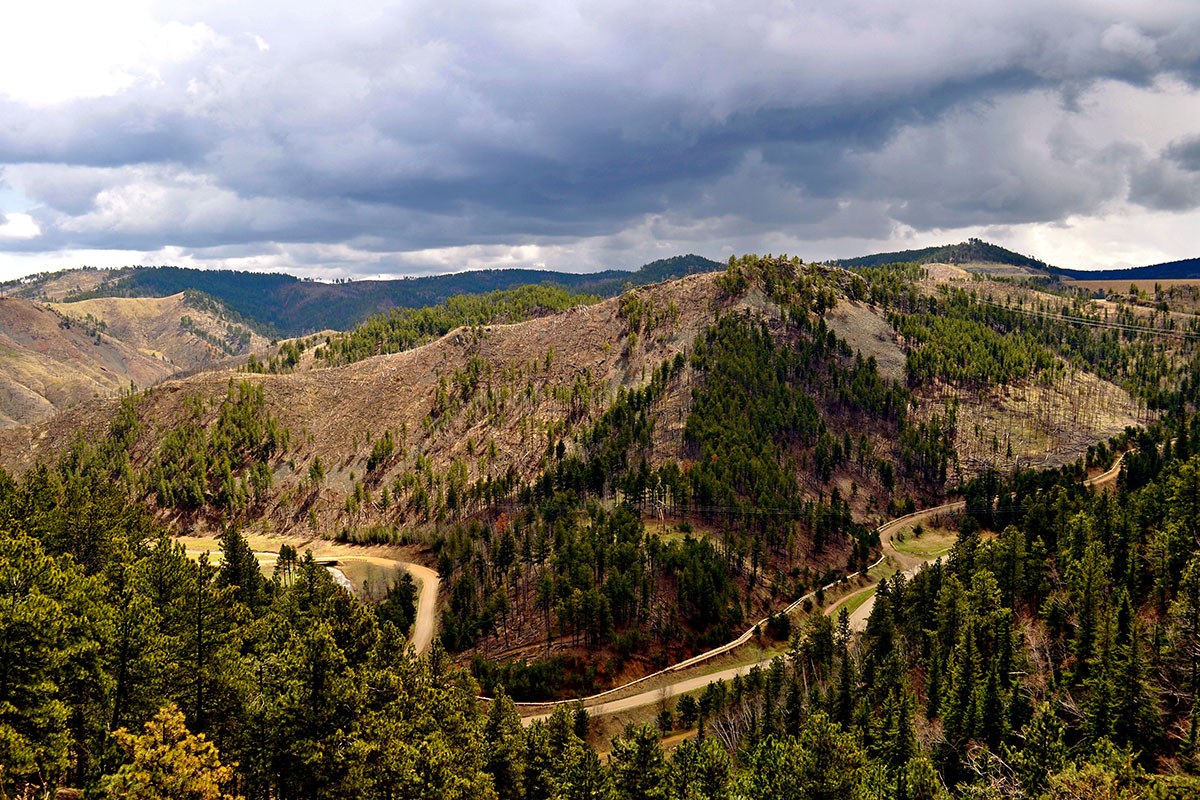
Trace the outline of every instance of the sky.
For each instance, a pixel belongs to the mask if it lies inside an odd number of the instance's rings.
[[[0,15],[0,279],[84,265],[154,264],[279,271],[315,278],[415,275],[490,267],[535,266],[572,271],[628,268],[675,254],[785,253],[818,260],[982,238],[1069,268],[1132,266],[1200,256],[1200,4],[1194,0],[881,0],[734,1],[412,0],[408,2],[274,0],[44,0],[6,4]]]

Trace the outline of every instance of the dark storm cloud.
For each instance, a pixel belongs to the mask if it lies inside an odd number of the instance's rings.
[[[1200,137],[1187,137],[1173,142],[1167,146],[1159,156],[1142,164],[1131,175],[1130,196],[1140,204],[1160,210],[1179,211],[1200,207]]]
[[[1173,142],[1167,149],[1166,156],[1180,167],[1186,170],[1194,172],[1200,172],[1200,135]]]
[[[0,103],[0,158],[12,183],[38,204],[31,212],[42,236],[0,244],[11,249],[101,248],[151,250],[170,245],[212,253],[274,251],[274,243],[344,244],[375,253],[618,235],[659,217],[674,233],[741,236],[785,231],[812,237],[883,237],[894,223],[929,228],[1061,220],[1125,195],[1152,208],[1191,208],[1199,201],[1175,175],[1200,166],[1200,139],[1183,139],[1158,157],[1128,143],[1075,140],[1054,121],[1080,116],[1088,91],[1103,80],[1150,87],[1166,76],[1195,84],[1200,73],[1200,7],[1171,1],[1136,10],[1121,4],[1022,2],[968,4],[855,2],[747,5],[740,3],[408,3],[390,7],[305,5],[295,14],[265,3],[252,9],[182,4],[162,14],[213,28],[216,44],[115,95],[35,109],[11,100]]]

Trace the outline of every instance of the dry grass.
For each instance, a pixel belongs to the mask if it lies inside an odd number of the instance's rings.
[[[36,289],[40,296],[51,301],[63,300],[68,295],[93,291],[106,282],[117,279],[124,274],[126,270],[85,270],[68,270],[60,272],[37,284]],[[10,285],[9,290],[13,296],[30,297],[34,288],[27,286],[23,287]]]
[[[52,309],[32,301],[12,297],[0,299],[0,426],[28,423],[93,398],[111,395],[133,383],[146,385],[159,381],[175,370],[160,359],[146,355],[119,339],[106,335],[89,335],[81,325],[70,323]]]
[[[935,283],[941,283],[955,281],[968,281],[972,280],[972,275],[966,270],[959,266],[941,263],[932,263],[922,265],[928,275],[929,280]]]
[[[189,307],[184,302],[184,297],[181,293],[163,298],[98,298],[54,305],[55,311],[81,321],[88,315],[106,323],[108,334],[129,344],[148,356],[167,359],[180,371],[212,366],[225,359],[225,353],[180,327],[183,316],[188,316],[196,327],[219,338],[224,336],[226,323],[209,312]],[[251,333],[250,350],[263,350],[269,345],[268,340],[257,334]]]
[[[643,517],[643,522],[646,532],[657,537],[665,542],[680,541],[689,536],[696,539],[711,539],[719,542],[721,532],[717,526],[692,517],[685,521],[689,530],[684,530],[684,522],[673,516],[659,516]]]
[[[1016,265],[987,262],[970,262],[960,265],[964,270],[971,274],[989,277],[1021,278],[1045,275],[1044,273],[1025,267]]]
[[[417,455],[430,459],[435,472],[444,474],[455,460],[467,466],[469,483],[486,475],[501,476],[511,469],[524,478],[537,473],[546,454],[560,438],[570,449],[573,434],[596,418],[619,388],[641,386],[661,363],[687,351],[695,337],[723,307],[713,275],[702,275],[638,290],[662,312],[673,304],[679,314],[642,333],[631,347],[615,300],[517,324],[488,326],[477,333],[461,328],[423,347],[342,367],[280,375],[233,375],[264,386],[268,407],[292,433],[292,450],[276,470],[276,497],[263,520],[268,531],[300,534],[309,531],[309,510],[316,523],[313,534],[394,522],[396,515],[370,506],[349,517],[343,504],[354,479],[363,479],[372,442],[388,430],[398,440],[398,455],[364,481],[375,498],[401,473],[412,470]],[[77,430],[103,431],[114,405],[101,399],[75,409],[47,424],[38,424],[0,435],[0,463],[17,472],[53,458],[70,444]],[[136,462],[148,458],[163,431],[180,418],[187,398],[196,395],[216,401],[225,396],[231,373],[210,371],[153,388],[142,407],[143,434],[133,453]],[[676,443],[663,450],[677,456],[688,386],[681,381],[663,403],[661,434]],[[464,400],[454,389],[455,379],[476,358],[485,368],[476,390]],[[298,492],[312,459],[320,457],[328,477],[317,494]],[[577,382],[588,385],[592,400],[572,417],[569,398],[563,392]],[[432,412],[441,377],[456,400],[440,418]]]
[[[181,317],[189,316],[196,327],[218,337],[223,336],[225,323],[211,314],[185,306],[182,294],[164,298],[106,298],[70,303],[45,303],[14,297],[0,299],[0,428],[32,422],[94,398],[111,396],[133,384],[143,387],[156,384],[179,370],[213,365],[225,356],[222,352],[181,327]],[[266,341],[254,334],[250,345],[264,348]],[[79,273],[81,279],[95,277],[91,272]],[[102,332],[97,332],[97,320],[106,324]]]

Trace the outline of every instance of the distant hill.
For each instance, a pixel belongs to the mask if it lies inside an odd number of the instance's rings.
[[[220,307],[200,295],[182,293],[160,298],[101,298],[69,304],[39,302],[20,297],[0,297],[0,428],[31,422],[94,397],[108,397],[133,384],[148,387],[181,370],[209,369],[226,359],[266,347],[266,340],[226,317]]]
[[[637,286],[724,268],[720,263],[695,255],[684,255],[652,262],[635,271],[611,270],[588,274],[526,269],[484,270],[416,278],[325,283],[302,280],[291,275],[169,267],[133,267],[109,273],[74,271],[53,274],[4,285],[8,294],[34,298],[62,294],[64,300],[73,301],[103,297],[164,297],[187,291],[206,293],[237,314],[281,335],[292,336],[328,329],[347,330],[371,316],[395,308],[416,308],[440,304],[453,295],[482,293],[532,284],[553,284],[574,291],[613,297],[627,284]],[[85,273],[86,281],[69,279],[77,273]],[[63,293],[62,284],[72,287]]]
[[[1129,280],[1133,281],[1158,280],[1175,280],[1200,278],[1200,257],[1134,268],[1099,270],[1073,270],[1063,269],[1054,271],[1062,276],[1082,280]]]
[[[1017,253],[973,237],[966,242],[957,244],[931,247],[922,249],[873,254],[834,262],[848,269],[875,267],[893,263],[944,263],[953,264],[982,263],[1001,264],[1028,268],[1041,271],[1052,269],[1043,261]]]
[[[1025,268],[1060,278],[1083,280],[1127,280],[1134,281],[1200,279],[1200,257],[1140,267],[1102,270],[1066,269],[1052,266],[1042,261],[978,239],[973,238],[963,243],[910,250],[880,253],[831,262],[849,269],[876,267],[894,263],[998,264]]]

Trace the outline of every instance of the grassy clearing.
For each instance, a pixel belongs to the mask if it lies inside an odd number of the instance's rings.
[[[356,589],[362,594],[382,598],[394,580],[397,572],[403,568],[390,568],[375,564],[358,561],[339,560],[338,567]]]
[[[692,521],[681,523],[675,521],[644,517],[643,522],[646,532],[656,536],[664,542],[682,541],[688,534],[696,540],[719,536],[719,530],[700,522]]]
[[[899,571],[899,567],[891,557],[887,557],[882,563],[868,571],[868,577],[876,583],[885,578],[890,578]]]
[[[952,530],[937,528],[928,528],[922,530],[919,535],[913,530],[905,531],[893,537],[892,545],[897,551],[927,560],[933,560],[948,554],[957,540],[957,532]]]
[[[222,562],[222,555],[219,549],[215,545],[211,548],[205,547],[187,548],[186,554],[189,559],[198,560],[203,553],[207,553],[210,565],[219,567]],[[259,569],[265,578],[273,577],[277,557],[273,554],[255,553]]]
[[[316,552],[314,557],[323,562],[331,559],[336,561],[336,568],[342,572],[361,596],[382,597],[395,579],[396,573],[404,568],[399,566],[387,566],[333,552]],[[273,575],[279,546],[287,542],[280,540],[251,536],[246,538],[253,549],[261,571],[268,578]],[[211,537],[181,536],[176,539],[184,545],[188,557],[195,560],[207,551],[210,564],[217,566],[222,562],[218,539]],[[307,549],[301,544],[301,552]]]

